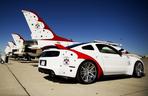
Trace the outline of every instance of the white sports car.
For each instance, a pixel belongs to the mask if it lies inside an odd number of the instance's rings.
[[[39,71],[40,72],[52,75],[56,75],[60,76],[76,78],[79,82],[84,83],[92,83],[96,81],[96,79],[98,79],[103,75],[115,75],[119,74],[132,75],[136,77],[142,77],[144,73],[144,63],[140,59],[135,56],[130,56],[126,54],[124,54],[120,51],[124,51],[122,49],[118,51],[113,45],[103,43],[95,42],[87,42],[89,43],[84,43],[76,44],[66,47],[64,47],[60,45],[56,44],[57,48],[45,50],[39,59],[38,69]]]

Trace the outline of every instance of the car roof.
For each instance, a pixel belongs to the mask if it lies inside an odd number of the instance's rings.
[[[86,42],[74,44],[72,44],[72,45],[65,47],[69,49],[81,46],[91,44],[89,45],[96,44],[101,44],[111,46],[115,48],[115,49],[118,48],[120,49],[122,47],[117,45],[119,44],[115,43],[111,42],[112,43],[105,41],[92,41],[90,42]],[[58,50],[58,48],[50,48],[53,50]],[[47,50],[43,50],[45,51],[49,51],[51,49],[45,49]]]
[[[101,41],[102,42],[98,41],[100,42],[96,41],[91,41],[93,42],[87,42],[75,44],[74,44],[66,47],[68,48],[72,48],[84,45],[93,44],[98,44],[109,45],[109,46],[121,48],[120,44],[121,45],[122,44],[112,43],[114,42]]]

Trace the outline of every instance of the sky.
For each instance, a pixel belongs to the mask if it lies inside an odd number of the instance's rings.
[[[25,9],[27,10],[31,10],[37,13],[49,26],[54,32],[60,36],[64,37],[80,42],[84,42],[96,40],[104,40],[116,42],[122,44],[124,48],[133,53],[136,53],[140,55],[144,55],[148,54],[148,0],[0,0],[0,51],[3,51],[8,41],[13,41],[11,34],[15,32],[21,35],[25,39],[30,40],[31,38],[30,34],[31,34],[30,30],[21,11],[21,10]]]

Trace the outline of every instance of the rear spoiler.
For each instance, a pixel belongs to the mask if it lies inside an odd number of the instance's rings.
[[[94,40],[93,42],[106,44],[109,45],[116,46],[120,46],[121,48],[122,44],[115,43],[111,41],[106,41],[98,40]]]

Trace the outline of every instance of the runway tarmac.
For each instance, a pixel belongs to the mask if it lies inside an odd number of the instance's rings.
[[[37,62],[32,61],[32,62],[19,61],[9,60],[11,61],[7,64],[0,64],[0,96],[147,96],[148,92],[148,83],[147,85],[148,78],[147,74],[142,78],[134,78],[127,76],[108,76],[92,84],[85,85],[83,84],[78,83],[75,79],[68,79],[57,77],[53,79],[49,78],[49,76],[45,74],[39,73],[37,67]],[[148,73],[148,59],[143,59],[143,60],[145,64],[145,72]]]

